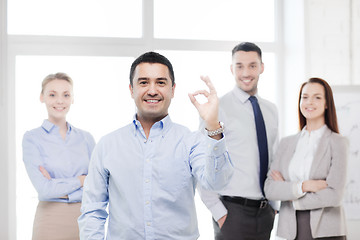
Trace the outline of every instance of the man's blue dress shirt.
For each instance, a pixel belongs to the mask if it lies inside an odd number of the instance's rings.
[[[82,214],[79,218],[80,234],[81,239],[105,239],[104,226],[105,222],[108,217],[107,239],[138,240],[144,239],[149,240],[193,240],[199,237],[194,199],[195,188],[198,181],[203,187],[210,189],[218,189],[225,186],[232,174],[232,168],[226,148],[224,138],[218,141],[208,137],[199,132],[192,133],[186,128],[171,121],[169,115],[152,126],[147,140],[140,122],[136,121],[102,138],[95,148],[92,157],[89,168],[89,173],[85,181],[82,205]]]
[[[78,129],[67,123],[68,129],[64,140],[59,133],[59,128],[48,120],[44,120],[42,126],[25,133],[23,139],[23,159],[29,177],[38,193],[38,197],[40,201],[73,202],[80,202],[82,198],[82,189],[80,181],[76,176],[87,175],[88,171],[88,167],[92,151],[95,145],[94,139],[88,132]],[[39,166],[43,166],[50,174],[51,180],[46,179],[39,170]],[[67,195],[69,199],[60,198]]]

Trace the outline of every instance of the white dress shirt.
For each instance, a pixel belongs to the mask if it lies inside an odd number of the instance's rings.
[[[222,190],[215,192],[210,192],[199,187],[199,192],[202,200],[211,212],[215,220],[216,220],[228,213],[219,198],[220,195],[233,196],[238,196],[246,198],[258,200],[263,198],[262,192],[260,188],[259,177],[260,162],[254,115],[251,103],[248,99],[250,95],[246,93],[236,86],[235,88],[220,99],[220,121],[224,122],[225,126],[226,145],[234,167],[234,174],[228,185]],[[276,107],[273,103],[263,99],[257,95],[255,95],[258,99],[259,104],[262,112],[266,128],[268,144],[269,158],[269,167],[278,143],[278,115]],[[202,124],[199,128],[205,128]]]

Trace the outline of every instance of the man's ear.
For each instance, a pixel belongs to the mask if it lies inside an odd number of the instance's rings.
[[[40,95],[40,99],[39,97],[41,103],[45,102],[44,101],[43,97],[44,98],[43,93],[42,92]]]
[[[129,84],[129,88],[131,95],[132,99],[133,97],[133,86],[132,88],[131,84]]]
[[[172,87],[172,99],[174,96],[176,84],[175,82],[174,85]]]
[[[261,75],[264,71],[264,63],[261,63],[261,73],[260,73]]]

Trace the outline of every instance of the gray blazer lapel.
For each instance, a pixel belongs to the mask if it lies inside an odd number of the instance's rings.
[[[286,164],[283,164],[282,174],[283,174],[284,179],[289,180],[290,180],[289,173],[288,168],[289,170],[289,165],[291,161],[296,150],[297,144],[299,139],[301,135],[301,132],[299,132],[299,133],[295,135],[288,140],[289,141],[287,144],[287,149],[285,152],[282,157],[288,158],[286,159],[285,160]]]
[[[314,174],[318,168],[319,164],[320,164],[323,157],[329,144],[331,132],[331,130],[327,128],[324,133],[322,137],[320,138],[318,147],[315,154],[314,153],[314,158],[312,164],[310,172],[310,178],[311,180],[314,175]]]

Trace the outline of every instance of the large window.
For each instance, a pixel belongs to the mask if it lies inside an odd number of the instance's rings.
[[[154,11],[154,36],[157,38],[180,39],[222,40],[228,41],[231,40],[236,41],[240,39],[246,39],[247,41],[266,42],[271,42],[275,40],[275,24],[274,20],[275,14],[275,8],[274,1],[254,0],[228,0],[221,2],[214,0],[199,0],[195,1],[189,0],[178,1],[158,0],[154,0]]]
[[[28,178],[22,160],[21,140],[25,131],[38,127],[47,116],[45,108],[39,101],[41,82],[46,75],[60,71],[68,73],[74,80],[75,101],[67,119],[75,126],[91,132],[96,140],[107,133],[128,123],[136,111],[128,89],[130,65],[134,58],[145,51],[154,50],[167,56],[173,62],[177,86],[170,110],[171,118],[195,131],[198,127],[198,114],[188,99],[187,93],[206,87],[199,78],[200,75],[210,75],[220,97],[235,86],[235,81],[230,71],[231,57],[231,49],[240,41],[254,41],[263,49],[264,55],[265,71],[260,80],[260,95],[276,103],[278,100],[276,87],[279,80],[279,75],[276,70],[280,53],[276,18],[277,0],[263,0],[250,1],[246,0],[207,1],[123,0],[59,1],[37,0],[32,1],[18,0],[8,0],[9,66],[9,76],[13,79],[15,92],[16,140],[16,186],[17,239],[22,240],[31,239],[32,223],[37,203],[37,195]],[[196,196],[196,200],[201,240],[212,239],[212,226],[210,213]]]
[[[74,1],[70,0],[63,0],[59,1],[51,0],[8,0],[8,34],[27,35],[62,36],[112,37],[140,38],[142,34],[142,4],[141,0],[122,1],[114,0],[78,0]]]

